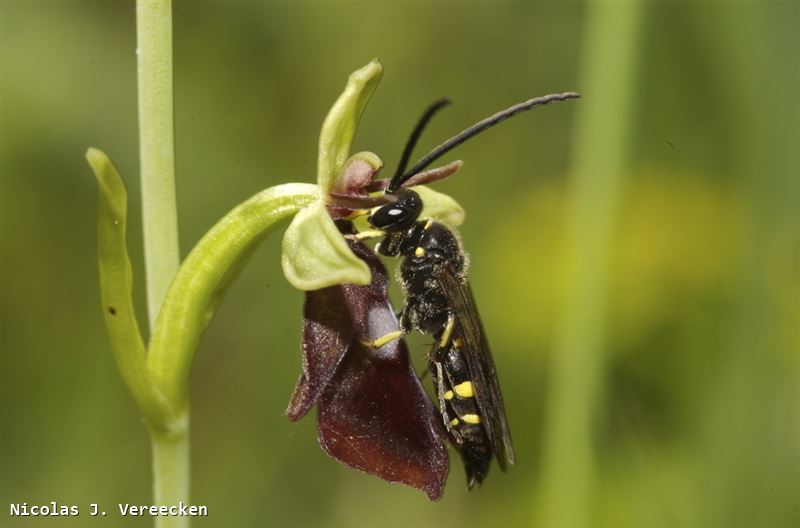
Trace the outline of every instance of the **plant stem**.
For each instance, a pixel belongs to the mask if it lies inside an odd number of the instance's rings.
[[[137,22],[138,88],[143,229],[149,327],[152,334],[166,292],[179,267],[178,230],[175,191],[175,181],[172,64],[172,0],[136,0]],[[150,429],[153,457],[154,505],[172,505],[181,502],[188,503],[190,485],[188,407],[187,403],[178,419],[165,429]],[[154,525],[160,528],[189,527],[189,518],[177,516],[157,516]]]
[[[190,490],[189,473],[190,475],[189,445],[190,441],[188,411],[178,430],[167,432],[150,429],[153,461],[154,489],[154,505],[177,505],[181,501],[188,505]],[[190,524],[190,517],[182,516],[155,516],[155,528],[188,528]]]
[[[642,10],[639,2],[614,3],[590,3],[588,7],[579,91],[585,97],[580,103],[575,138],[576,150],[569,198],[570,214],[567,263],[570,282],[559,336],[553,358],[545,431],[544,460],[540,525],[564,528],[591,527],[594,479],[593,424],[596,410],[602,403],[609,263],[614,230],[615,212],[622,177],[628,160],[627,145],[632,93],[635,81],[637,40]]]
[[[178,230],[175,191],[175,181],[172,64],[172,35],[171,0],[137,0],[136,8],[137,14],[138,94],[142,204],[145,264],[149,326],[152,334],[163,299],[179,265]]]

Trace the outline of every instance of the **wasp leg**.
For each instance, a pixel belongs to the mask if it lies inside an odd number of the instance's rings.
[[[440,338],[439,341],[438,346],[441,350],[449,345],[452,334],[455,324],[455,318],[452,313],[448,313],[448,317]]]
[[[444,383],[444,375],[442,365],[440,361],[434,361],[433,363],[436,369],[436,382],[440,413],[441,413],[444,424],[447,431],[459,445],[463,443],[463,436],[453,427],[459,423],[457,418],[450,420],[446,405],[445,396],[446,389]]]
[[[406,304],[397,315],[400,328],[406,333],[410,333],[412,326],[409,314],[408,304]]]
[[[398,330],[386,334],[372,341],[361,341],[362,345],[372,348],[377,349],[394,340],[401,338],[404,334],[403,330]]]
[[[368,240],[385,236],[387,232],[380,230],[367,230],[354,234],[350,234],[344,235],[345,239],[356,241]]]

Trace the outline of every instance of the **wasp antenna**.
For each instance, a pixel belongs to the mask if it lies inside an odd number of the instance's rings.
[[[397,188],[409,178],[420,172],[436,160],[452,149],[493,126],[523,111],[552,102],[580,98],[579,94],[575,92],[566,92],[558,94],[551,94],[531,99],[517,104],[484,119],[451,138],[432,150],[426,155],[414,166],[401,176],[394,176],[389,188]]]
[[[392,192],[398,188],[402,182],[396,182],[405,171],[410,157],[415,146],[422,132],[432,117],[441,109],[452,102],[448,98],[443,98],[436,101],[428,107],[417,123],[410,136],[406,144],[396,171],[385,192]]]

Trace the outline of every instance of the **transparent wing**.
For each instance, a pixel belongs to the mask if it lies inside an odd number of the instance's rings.
[[[508,464],[514,464],[515,458],[510,433],[495,367],[469,282],[460,278],[450,266],[446,266],[437,278],[441,284],[455,317],[455,325],[452,338],[460,337],[464,343],[464,354],[471,374],[477,404],[491,444],[501,469],[505,471]]]

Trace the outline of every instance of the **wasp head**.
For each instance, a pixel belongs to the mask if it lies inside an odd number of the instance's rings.
[[[407,189],[403,189],[393,194],[397,199],[393,203],[389,203],[373,209],[368,219],[369,223],[374,227],[381,230],[389,232],[400,231],[410,226],[417,220],[421,213],[423,206],[422,198],[415,192]]]

